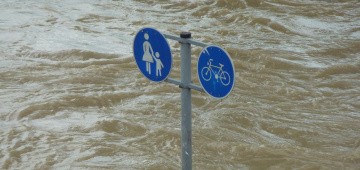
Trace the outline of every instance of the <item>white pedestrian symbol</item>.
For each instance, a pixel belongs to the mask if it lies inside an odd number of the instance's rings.
[[[212,77],[212,74],[214,74],[214,76],[218,83],[219,79],[220,79],[220,82],[225,86],[226,86],[230,84],[230,76],[228,72],[224,71],[223,70],[223,64],[219,63],[219,66],[216,66],[212,65],[212,63],[213,59],[209,59],[209,60],[207,63],[208,66],[203,67],[201,71],[201,75],[202,77],[205,81],[209,81]]]
[[[162,76],[161,71],[164,66],[161,60],[160,61],[160,56],[159,52],[156,52],[154,56],[154,51],[149,41],[148,41],[150,37],[149,36],[146,32],[144,35],[145,40],[143,44],[143,50],[144,52],[142,60],[146,62],[146,70],[151,76],[151,63],[155,63],[154,62],[155,59],[156,69],[156,76]]]
[[[151,63],[155,62],[154,61],[153,59],[154,55],[154,52],[150,43],[148,40],[149,40],[149,36],[146,32],[144,35],[144,37],[146,41],[144,41],[143,46],[143,50],[144,52],[142,60],[146,62],[146,70],[150,75],[151,73]]]

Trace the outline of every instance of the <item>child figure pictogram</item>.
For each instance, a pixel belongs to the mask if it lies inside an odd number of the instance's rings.
[[[160,56],[159,52],[156,52],[155,55],[154,59],[156,63],[156,76],[162,76],[161,71],[164,66],[161,60],[160,61]]]

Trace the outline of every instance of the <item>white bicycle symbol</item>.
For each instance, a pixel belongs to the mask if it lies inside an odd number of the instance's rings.
[[[206,81],[208,81],[212,78],[212,74],[214,74],[215,78],[217,81],[218,82],[220,78],[220,82],[225,86],[229,85],[230,83],[230,76],[228,72],[222,70],[222,69],[224,65],[220,63],[218,64],[221,66],[216,66],[212,65],[212,63],[213,59],[209,59],[209,61],[207,63],[208,66],[206,68],[206,66],[202,68],[201,73],[202,78]],[[213,70],[215,69],[214,68],[218,70],[217,72]]]

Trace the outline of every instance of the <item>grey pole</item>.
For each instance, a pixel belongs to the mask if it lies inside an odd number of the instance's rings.
[[[191,126],[192,128],[191,113],[191,89],[188,87],[191,83],[191,44],[187,43],[181,42],[181,47],[180,51],[181,59],[181,83],[185,85],[182,89],[181,96],[181,129],[182,135],[181,133],[182,156],[182,170],[192,170],[192,131]],[[180,34],[180,38],[187,39],[191,38],[191,32],[183,32]]]

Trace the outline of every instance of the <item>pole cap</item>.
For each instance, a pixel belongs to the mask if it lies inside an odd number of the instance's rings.
[[[181,32],[180,37],[183,38],[191,38],[191,33],[189,32]]]

